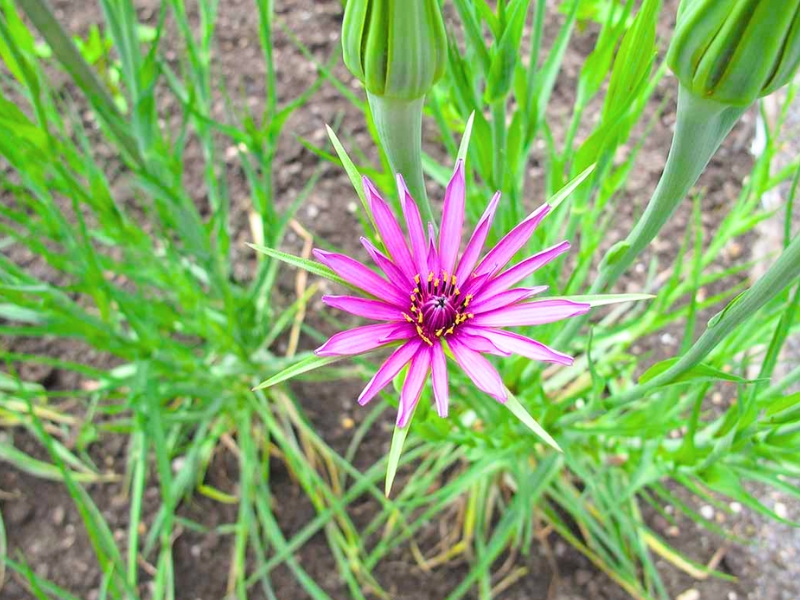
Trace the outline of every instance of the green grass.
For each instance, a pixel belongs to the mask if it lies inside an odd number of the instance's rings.
[[[797,367],[780,377],[781,348],[799,330],[797,268],[789,264],[762,304],[734,321],[751,264],[719,267],[721,251],[771,215],[760,206],[763,194],[790,181],[784,248],[792,252],[791,219],[800,163],[775,168],[794,87],[750,172],[734,174],[743,187],[714,232],[702,228],[703,190],[684,200],[694,208],[675,264],[648,263],[640,291],[656,298],[601,309],[587,326],[566,338],[558,325],[534,328],[531,335],[577,356],[574,367],[554,369],[511,358],[496,363],[517,399],[564,451],[557,454],[505,408],[479,395],[462,375],[451,371],[452,417],[442,421],[430,409],[426,390],[404,442],[392,495],[383,495],[389,456],[361,471],[352,464],[367,436],[387,437],[379,422],[398,394],[389,391],[373,402],[344,454],[333,451],[284,382],[290,378],[369,378],[374,368],[369,360],[333,362],[304,353],[276,354],[275,342],[304,333],[311,341],[324,338],[299,318],[314,289],[284,307],[275,293],[281,260],[302,267],[308,263],[273,250],[255,254],[252,277],[242,283],[233,276],[231,204],[221,143],[240,148],[233,160],[247,180],[253,247],[280,249],[294,215],[316,184],[316,172],[286,210],[276,209],[272,160],[288,116],[311,101],[324,80],[363,111],[365,103],[332,74],[339,52],[317,67],[320,79],[296,97],[286,97],[276,82],[273,51],[274,7],[271,0],[255,3],[266,76],[263,113],[251,114],[228,102],[224,121],[211,116],[214,97],[232,97],[211,61],[218,7],[212,0],[198,2],[199,26],[191,25],[182,0],[164,1],[153,29],[140,27],[130,2],[99,1],[104,23],[77,49],[39,0],[0,1],[0,151],[9,168],[0,174],[4,203],[0,211],[0,332],[4,338],[56,336],[113,358],[98,365],[0,350],[0,427],[20,428],[40,444],[43,455],[30,456],[0,437],[0,461],[65,487],[80,514],[103,575],[102,598],[139,598],[142,558],[155,568],[151,598],[174,598],[178,592],[173,547],[177,527],[204,528],[178,515],[179,506],[194,494],[237,507],[235,519],[215,529],[230,542],[231,596],[279,598],[270,574],[283,565],[310,598],[327,598],[336,591],[322,588],[296,557],[306,541],[324,535],[348,598],[389,597],[370,573],[400,546],[427,568],[465,557],[471,566],[447,597],[495,597],[521,573],[499,569],[509,550],[529,554],[545,531],[557,533],[634,598],[668,598],[656,561],[663,559],[695,576],[706,571],[659,538],[644,516],[671,504],[681,515],[719,534],[676,490],[703,498],[729,497],[759,513],[779,518],[746,491],[749,481],[798,497],[798,423]],[[531,252],[566,238],[574,244],[569,256],[535,275],[555,295],[586,294],[623,202],[644,201],[652,190],[632,190],[631,174],[661,112],[675,98],[655,102],[656,86],[671,88],[657,54],[668,42],[655,36],[660,3],[573,2],[561,5],[559,19],[545,0],[502,0],[495,12],[484,1],[453,0],[459,31],[451,30],[449,71],[428,97],[425,118],[438,128],[437,150],[455,158],[471,113],[475,115],[468,157],[468,217],[474,224],[495,188],[505,194],[491,238],[495,241],[535,205],[561,193],[563,200],[526,250]],[[89,447],[110,435],[126,436],[128,451],[121,477],[130,510],[126,540],[119,546],[85,486],[109,480],[90,459]],[[551,102],[568,47],[589,19],[599,32],[595,48],[581,68],[568,118],[556,123]],[[271,456],[279,458],[315,510],[315,518],[289,537],[275,517]],[[25,556],[8,556],[0,514],[0,581],[16,572],[39,598],[72,598],[71,592],[39,577]],[[352,181],[367,173],[391,196],[393,185],[384,155],[373,165],[343,135],[344,147],[313,149],[325,160],[347,151],[362,164],[343,163]],[[18,377],[19,364],[48,364],[93,382],[84,389],[53,391]],[[673,378],[675,360],[658,364],[633,352],[667,329],[683,332],[675,357],[701,356]],[[217,489],[205,478],[213,455],[223,444],[237,456],[239,477],[234,489]],[[206,217],[185,187],[185,147],[190,138],[202,147],[201,189],[211,209]],[[430,521],[443,521],[452,535],[434,550],[417,548],[415,535]],[[170,96],[181,109],[177,132],[161,127],[157,99]],[[48,268],[46,277],[22,268],[4,254],[24,247]],[[159,486],[158,512],[152,525],[140,534],[146,488]],[[168,23],[185,51],[175,68],[163,57]],[[125,195],[113,170],[94,151],[100,140],[118,153]],[[356,526],[349,505],[366,497],[377,507],[369,522]],[[451,168],[425,155],[426,176],[444,185]],[[57,69],[67,72],[77,93],[52,88]],[[717,389],[736,401],[729,407],[714,407],[705,400]],[[534,163],[542,168],[544,188],[534,190],[527,172]],[[100,130],[84,129],[80,115],[90,108]],[[565,186],[593,165],[588,177],[566,197]],[[64,396],[79,402],[77,414],[61,410]],[[29,30],[19,13],[25,11],[39,33]],[[316,277],[331,275],[318,265],[309,268]],[[707,317],[732,303],[720,318]],[[313,56],[289,31],[299,50]]]

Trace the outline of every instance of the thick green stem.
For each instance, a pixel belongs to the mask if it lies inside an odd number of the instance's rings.
[[[753,316],[760,309],[800,277],[800,235],[798,235],[769,269],[752,287],[732,301],[719,315],[711,320],[705,332],[679,360],[668,369],[643,385],[639,385],[611,399],[614,405],[621,405],[637,399],[657,388],[671,382],[698,364],[726,337],[737,327]]]
[[[601,261],[599,274],[588,293],[593,294],[602,293],[612,286],[656,236],[672,215],[695,183],[722,142],[747,108],[732,107],[694,96],[681,86],[678,99],[677,122],[672,144],[662,176],[644,213],[626,239],[610,249]],[[573,338],[578,330],[586,321],[586,317],[573,320],[555,340],[556,347]]]
[[[658,185],[642,217],[618,250],[611,250],[604,259],[597,285],[603,289],[614,284],[655,237],[672,215],[695,183],[722,142],[747,108],[731,107],[697,97],[681,88],[679,94],[676,129],[667,162]]]
[[[393,172],[402,174],[413,197],[423,207],[423,217],[436,225],[425,187],[422,168],[422,116],[424,97],[412,100],[403,100],[376,96],[367,91],[368,99],[377,131]]]

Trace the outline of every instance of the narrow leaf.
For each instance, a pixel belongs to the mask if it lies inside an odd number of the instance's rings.
[[[458,160],[466,161],[467,154],[470,140],[475,113],[474,114],[474,110],[470,115],[468,119],[458,152],[457,157]]]
[[[253,391],[264,389],[286,381],[299,375],[331,364],[345,357],[342,356],[335,356],[323,357],[311,355],[290,366],[258,385]]]
[[[752,383],[760,380],[748,380],[738,376],[728,373],[722,371],[705,364],[701,362],[668,383],[667,385],[673,385],[686,382],[719,381],[725,381],[744,384],[748,383]],[[655,364],[642,374],[639,380],[639,384],[645,383],[666,371],[678,361],[681,357],[675,357]]]
[[[278,250],[255,244],[247,243],[247,245],[258,252],[314,274],[343,285],[355,290],[353,286],[337,275],[330,269],[326,266],[313,261],[292,255]]]
[[[528,427],[544,441],[553,448],[559,452],[563,452],[557,443],[530,415],[527,411],[510,391],[506,389],[508,396],[506,405],[513,414],[524,424]]]
[[[376,232],[377,228],[373,219],[371,211],[369,209],[365,193],[362,184],[361,175],[358,169],[349,156],[335,133],[330,126],[326,125],[326,129],[329,137],[340,160],[361,202],[364,212],[369,218]]]
[[[565,200],[569,197],[576,188],[593,172],[596,165],[592,164],[580,173],[569,182],[551,197],[546,203],[552,207],[553,211]]]
[[[638,293],[630,293],[628,294],[613,294],[591,295],[579,295],[558,297],[553,299],[559,299],[588,304],[593,307],[651,299],[655,297],[654,295]]]
[[[390,496],[391,489],[395,478],[404,443],[410,429],[410,422],[406,426],[402,428],[395,426],[388,457],[385,484],[385,494],[387,498]]]

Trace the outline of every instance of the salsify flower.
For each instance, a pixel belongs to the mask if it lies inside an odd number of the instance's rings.
[[[437,413],[444,418],[448,413],[447,354],[451,355],[477,388],[504,404],[508,394],[498,371],[483,354],[506,356],[516,354],[534,360],[571,365],[572,358],[541,343],[502,328],[544,324],[586,313],[591,305],[562,299],[528,301],[548,287],[513,287],[541,267],[569,249],[569,243],[565,241],[544,250],[505,270],[507,263],[524,247],[551,207],[546,203],[529,215],[479,260],[500,199],[499,192],[493,197],[459,258],[465,209],[465,176],[463,162],[459,160],[446,190],[438,242],[431,223],[426,236],[418,208],[400,175],[396,178],[408,239],[390,208],[367,177],[362,180],[370,210],[387,255],[362,236],[361,242],[385,278],[348,256],[316,249],[316,258],[357,289],[371,297],[325,296],[322,301],[332,307],[378,322],[337,333],[315,351],[320,356],[358,355],[391,345],[400,344],[377,371],[358,398],[360,404],[367,404],[409,364],[401,393],[397,421],[399,428],[407,425],[430,374]]]

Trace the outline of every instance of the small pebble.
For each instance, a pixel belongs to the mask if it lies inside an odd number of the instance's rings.
[[[352,201],[347,204],[347,211],[352,214],[355,214],[358,208],[357,204]]]
[[[700,509],[700,513],[704,518],[708,520],[713,519],[715,512],[712,506],[708,505],[703,505]]]
[[[743,508],[741,504],[735,501],[730,503],[730,507],[731,511],[735,514],[739,514],[741,513]]]
[[[729,600],[738,600],[738,595],[736,592],[732,591],[730,591],[729,593],[728,591],[727,598]]]
[[[351,429],[354,427],[355,423],[353,419],[349,417],[344,417],[342,420],[342,425],[344,429]]]
[[[783,519],[786,519],[788,515],[788,510],[786,506],[783,502],[776,502],[774,506],[774,511],[777,516]]]
[[[667,346],[671,346],[675,344],[677,340],[672,334],[668,333],[663,333],[660,338],[661,343]]]
[[[669,527],[668,527],[665,532],[667,536],[675,538],[679,536],[680,536],[680,530],[678,526],[673,525]]]
[[[55,507],[52,514],[52,518],[54,525],[59,526],[64,522],[65,516],[65,511],[64,507],[59,505]]]
[[[694,588],[690,588],[684,592],[679,595],[675,600],[700,600],[700,592]]]
[[[182,470],[186,463],[186,458],[183,456],[179,456],[172,460],[171,464],[173,473],[177,474]]]

